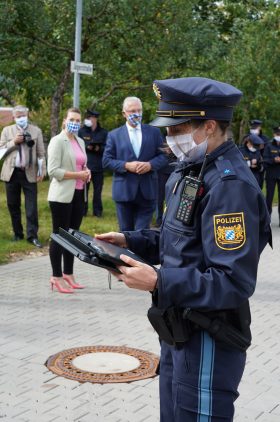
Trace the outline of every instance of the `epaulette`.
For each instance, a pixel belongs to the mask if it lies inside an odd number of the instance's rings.
[[[215,159],[215,164],[220,174],[221,179],[236,179],[236,173],[230,161],[229,160],[225,160],[221,157],[217,157],[219,158],[216,160]]]

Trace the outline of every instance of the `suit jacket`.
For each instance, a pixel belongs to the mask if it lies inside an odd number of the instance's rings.
[[[112,170],[114,173],[112,188],[112,194],[113,200],[123,202],[134,200],[139,189],[146,200],[155,200],[157,197],[157,171],[167,163],[167,159],[160,149],[163,141],[160,130],[148,125],[141,125],[142,135],[142,144],[139,157],[136,157],[131,143],[126,125],[120,127],[109,132],[105,149],[103,156],[103,167]],[[125,163],[133,161],[150,162],[152,169],[150,172],[140,175],[128,172],[125,168]]]
[[[73,198],[75,190],[76,180],[74,179],[63,179],[64,175],[66,171],[75,172],[76,170],[76,158],[70,142],[65,132],[61,131],[62,132],[51,139],[48,148],[48,171],[51,181],[48,194],[48,201],[51,201],[63,203],[70,203]],[[76,138],[79,144],[86,157],[85,145],[83,140],[77,136]]]
[[[25,158],[25,171],[27,179],[29,182],[33,183],[37,182],[38,164],[38,159],[43,159],[42,170],[42,175],[45,176],[46,172],[45,150],[43,140],[42,131],[37,127],[31,124],[28,124],[26,131],[30,133],[32,140],[34,140],[34,144],[31,149],[32,155],[32,164],[33,165],[29,166],[29,153],[30,149],[25,142],[20,144],[24,154]],[[15,167],[16,159],[17,154],[19,149],[15,144],[14,139],[19,131],[19,130],[15,124],[4,128],[1,134],[0,147],[4,147],[11,148],[16,146],[15,150],[10,153],[4,161],[1,174],[1,181],[9,182],[13,173]]]

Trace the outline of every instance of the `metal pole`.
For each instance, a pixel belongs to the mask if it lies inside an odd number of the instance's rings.
[[[76,0],[76,21],[75,42],[75,62],[80,62],[81,60],[81,42],[82,20],[82,0]],[[80,75],[77,71],[75,72],[74,73],[74,85],[73,102],[73,106],[75,107],[79,107],[80,87]]]

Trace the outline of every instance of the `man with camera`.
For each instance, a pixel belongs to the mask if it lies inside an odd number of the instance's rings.
[[[18,104],[13,110],[13,116],[15,124],[5,127],[1,134],[0,147],[5,147],[12,150],[4,161],[1,174],[1,180],[5,181],[6,189],[7,203],[11,218],[14,235],[13,240],[18,241],[24,238],[23,229],[21,218],[21,189],[23,191],[25,198],[27,240],[35,246],[41,248],[42,246],[38,239],[38,221],[37,198],[37,182],[42,181],[46,173],[45,152],[42,133],[40,129],[28,122],[28,108]]]

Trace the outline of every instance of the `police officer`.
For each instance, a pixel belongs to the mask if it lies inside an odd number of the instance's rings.
[[[154,89],[159,100],[157,118],[150,124],[167,127],[167,142],[179,161],[167,184],[166,197],[167,207],[160,232],[152,230],[119,233],[111,232],[97,237],[130,249],[147,260],[149,264],[161,264],[159,271],[124,255],[120,257],[129,266],[120,266],[120,278],[130,287],[152,292],[154,306],[148,311],[149,318],[161,339],[160,384],[160,406],[161,422],[233,421],[234,402],[238,395],[237,389],[243,373],[246,357],[245,349],[250,345],[250,315],[248,299],[254,292],[259,258],[260,254],[271,237],[270,220],[265,201],[256,180],[234,143],[227,140],[227,128],[232,118],[233,109],[243,94],[232,85],[205,78],[191,77],[155,81]]]
[[[256,119],[254,119],[250,121],[250,133],[253,134],[254,134],[262,138],[263,142],[264,145],[268,143],[269,142],[269,138],[265,135],[263,133],[262,128],[262,124],[263,124],[262,120]]]
[[[262,145],[260,147],[260,152],[263,158],[264,153],[264,149],[265,145],[269,142],[269,138],[264,134],[263,133],[262,128],[262,124],[263,124],[262,120],[256,119],[252,119],[250,122],[250,132],[251,134],[259,136],[263,141]],[[261,170],[260,169],[258,177],[259,179],[259,183],[262,190],[263,186],[265,176],[265,172],[264,165]]]
[[[99,113],[96,111],[88,109],[85,114],[84,125],[79,131],[78,136],[82,138],[85,142],[87,156],[88,160],[87,163],[88,167],[91,171],[91,180],[93,184],[93,199],[92,203],[93,215],[97,217],[101,217],[103,212],[102,197],[102,192],[104,177],[102,163],[102,159],[107,137],[107,130],[101,127],[98,121]],[[88,207],[88,199],[85,204],[85,215],[87,215]],[[89,191],[90,183],[87,183],[87,196]]]
[[[273,137],[272,141],[267,144],[265,148],[264,157],[264,161],[266,172],[266,201],[269,212],[272,213],[272,205],[276,183],[278,188],[278,204],[279,224],[280,227],[280,126],[278,126],[273,128]]]
[[[264,167],[263,164],[263,158],[260,151],[264,144],[262,139],[258,136],[250,133],[250,134],[244,136],[242,144],[240,148],[240,152],[241,152],[248,166],[251,170],[257,180],[260,187],[262,186],[262,175]]]

